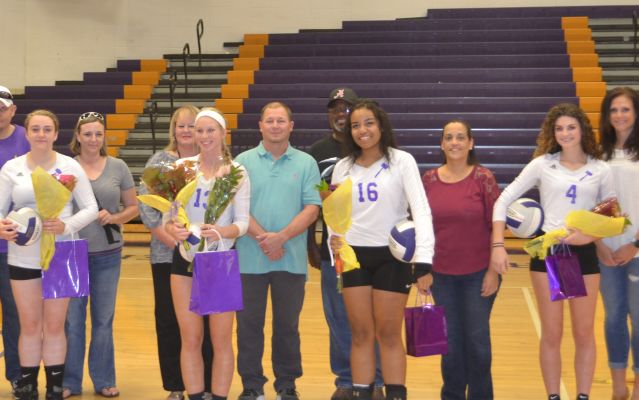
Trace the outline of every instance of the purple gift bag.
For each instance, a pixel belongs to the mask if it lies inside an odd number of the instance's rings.
[[[444,307],[435,305],[428,301],[424,302],[418,292],[417,295],[422,304],[417,306],[405,308],[405,332],[406,338],[407,354],[411,356],[417,357],[442,354],[447,354],[448,350],[447,327]]]
[[[55,241],[55,252],[47,271],[42,270],[42,295],[43,299],[50,299],[74,297],[84,297],[89,295],[88,247],[87,241],[83,239],[78,240]]]
[[[576,254],[571,254],[569,247],[562,244],[556,252],[546,257],[545,261],[549,283],[551,301],[556,301],[585,296],[587,295],[585,285],[578,258]],[[551,254],[553,249],[551,247]]]
[[[201,315],[243,310],[243,300],[238,258],[236,250],[223,250],[221,251],[213,251],[199,252],[195,254],[193,265],[193,277],[189,310]]]

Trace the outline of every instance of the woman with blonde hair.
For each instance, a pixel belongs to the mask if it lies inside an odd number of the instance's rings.
[[[197,162],[197,187],[185,207],[190,223],[200,225],[202,240],[212,239],[223,243],[226,249],[232,247],[236,238],[246,233],[249,223],[250,189],[249,177],[244,168],[232,160],[225,143],[226,137],[226,123],[222,113],[212,108],[206,108],[199,112],[195,120],[195,138],[200,150],[199,155],[189,158]],[[171,272],[171,289],[182,341],[182,346],[180,359],[184,384],[190,400],[205,400],[203,375],[204,369],[204,361],[201,354],[201,349],[204,338],[202,317],[189,309],[193,274],[189,269],[191,261],[184,258],[180,251],[175,250]],[[211,383],[211,400],[223,400],[227,399],[234,371],[234,357],[232,344],[233,324],[235,315],[234,311],[209,314],[208,326],[210,330],[214,354]],[[205,221],[209,196],[217,179],[230,172],[232,166],[239,167],[242,175],[233,198],[215,222]],[[181,242],[187,239],[191,233],[181,224],[171,220],[166,223],[165,228],[175,241]]]
[[[139,207],[141,220],[151,233],[150,259],[153,282],[155,305],[155,320],[160,370],[164,389],[169,392],[167,400],[183,400],[184,385],[180,365],[180,356],[181,342],[179,328],[171,294],[170,280],[173,251],[176,246],[176,242],[165,230],[162,224],[162,215],[159,211],[140,203]],[[184,105],[175,110],[169,123],[169,143],[164,149],[157,152],[146,162],[146,167],[172,163],[181,158],[188,158],[198,154],[199,148],[195,142],[194,129],[195,118],[199,110],[196,106]],[[210,346],[210,341],[205,341],[203,351],[204,358],[210,362],[212,356]],[[210,387],[210,367],[205,367],[205,375],[206,388]],[[148,194],[148,189],[142,183],[139,188],[139,194]]]

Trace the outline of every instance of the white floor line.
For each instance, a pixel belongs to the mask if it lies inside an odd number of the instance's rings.
[[[537,312],[533,298],[531,293],[531,289],[523,286],[522,290],[534,327],[539,339],[541,336],[541,325],[539,316]],[[560,381],[560,397],[564,399],[569,399],[569,396],[562,378]]]

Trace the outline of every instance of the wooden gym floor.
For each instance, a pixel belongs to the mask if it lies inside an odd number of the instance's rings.
[[[121,392],[121,399],[141,400],[165,399],[167,394],[163,391],[158,364],[153,312],[153,292],[147,248],[130,246],[125,249],[116,310],[115,335],[117,385]],[[518,263],[518,268],[512,268],[505,278],[495,304],[491,320],[493,351],[493,376],[496,399],[521,400],[546,398],[537,358],[539,323],[525,256],[514,256],[512,261]],[[306,297],[301,318],[302,350],[304,375],[296,384],[303,400],[328,400],[334,389],[328,354],[328,332],[322,311],[319,272],[311,268],[306,289]],[[407,384],[410,399],[426,400],[438,398],[441,381],[438,356],[421,358],[408,358]],[[603,308],[599,301],[596,319],[598,358],[591,399],[609,398],[611,394],[603,334]],[[573,350],[569,318],[566,318],[562,351],[564,369],[561,398],[576,398],[574,374],[572,368]],[[264,364],[269,381],[265,387],[267,399],[274,400],[275,396],[272,387],[272,372],[270,368],[270,347],[266,345]],[[84,394],[71,399],[96,399],[101,397],[93,394],[92,386],[85,368]],[[236,373],[228,399],[236,399],[242,389],[240,380]],[[10,386],[4,379],[0,379],[0,399],[10,399]],[[44,392],[44,374],[40,372],[40,392]],[[267,315],[266,338],[270,338],[270,320]],[[409,297],[410,304],[415,297]]]

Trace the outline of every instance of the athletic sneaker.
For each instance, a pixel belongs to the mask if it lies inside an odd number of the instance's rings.
[[[257,389],[244,389],[244,390],[240,395],[237,400],[265,400],[264,392],[263,389],[255,390]]]
[[[63,388],[59,386],[53,386],[52,390],[47,390],[45,398],[47,400],[63,400]]]
[[[349,388],[338,387],[332,395],[330,400],[352,400],[352,390],[353,389]]]
[[[375,387],[371,397],[371,400],[385,400],[386,398],[383,391],[383,387]]]
[[[166,400],[184,400],[184,395],[182,391],[173,391],[167,396]]]
[[[297,391],[293,388],[287,388],[281,390],[277,392],[276,400],[299,400],[299,395]]]
[[[34,388],[32,384],[29,384],[24,386],[15,388],[13,395],[16,400],[38,400],[38,392],[36,388]]]

